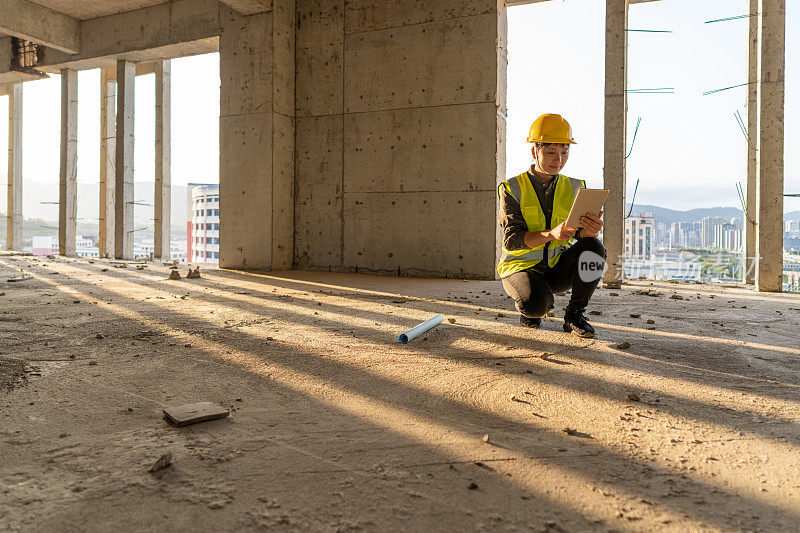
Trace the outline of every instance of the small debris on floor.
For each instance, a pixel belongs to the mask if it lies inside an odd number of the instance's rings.
[[[201,277],[199,269],[199,265],[193,270],[190,269],[188,273],[187,274],[186,278],[193,279],[199,278]]]
[[[150,468],[147,472],[153,473],[166,468],[172,464],[172,453],[166,453],[161,456]]]
[[[616,345],[617,350],[618,349],[627,349],[631,347],[630,343],[626,341],[623,342]]]
[[[452,324],[455,324],[456,323],[456,319],[454,318],[448,318],[448,322]]]
[[[590,313],[588,314],[597,316],[602,315],[602,312],[600,311],[593,310],[588,312]]]
[[[637,393],[633,392],[628,392],[627,395],[628,399],[635,402],[639,402],[640,400],[640,398]]]
[[[147,265],[137,265],[137,270],[143,270],[147,268]]]
[[[517,401],[517,398],[515,394],[510,394],[509,396],[509,400],[512,401]]]
[[[497,317],[500,318],[505,317],[506,315],[502,313],[497,313]]]
[[[173,269],[170,273],[168,280],[177,280],[181,279],[181,277],[177,269]]]
[[[102,334],[98,333],[95,336],[96,339],[100,340],[104,338]]]
[[[684,300],[684,297],[678,294],[675,294],[670,296],[671,299],[680,300]]]
[[[567,427],[562,430],[562,431],[567,434],[573,436],[577,434],[578,432],[576,429],[568,427]]]
[[[474,490],[478,489],[478,485],[474,482],[471,482],[468,487],[469,490]]]
[[[630,316],[632,318],[640,318],[641,316],[641,314],[635,313],[631,313]]]
[[[211,402],[197,402],[199,403],[188,404],[172,407],[165,408],[163,411],[167,419],[174,424],[179,427],[215,419],[227,417],[231,413],[226,409],[221,407]]]
[[[96,366],[98,364],[97,361],[89,361],[88,364],[90,366]]]
[[[648,324],[653,324],[656,322],[652,319],[649,319],[645,322]]]
[[[485,433],[483,437],[482,438],[483,442],[489,443],[490,441],[490,437],[488,433],[486,435]]]
[[[546,315],[548,317],[554,317],[555,315],[554,311],[548,311]]]

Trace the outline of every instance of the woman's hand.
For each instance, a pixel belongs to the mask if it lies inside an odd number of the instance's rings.
[[[570,227],[566,226],[566,222],[562,222],[562,223],[548,231],[550,235],[554,240],[567,240],[573,237],[578,228]]]
[[[588,213],[580,218],[581,227],[583,228],[581,232],[581,237],[597,237],[603,225],[602,216],[603,212],[602,210],[598,216]]]

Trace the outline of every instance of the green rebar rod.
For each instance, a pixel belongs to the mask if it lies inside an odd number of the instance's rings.
[[[706,24],[720,22],[735,20],[747,18],[757,15],[757,13],[755,14],[748,14],[718,19],[716,19],[703,22]]]
[[[703,96],[713,94],[727,90],[740,87],[746,86],[751,84],[751,82],[747,82],[747,83],[740,84],[732,86],[722,88],[709,91],[703,92]]]
[[[626,31],[631,32],[637,32],[658,33],[674,33],[674,31],[672,30],[660,30],[638,29],[626,29]]]

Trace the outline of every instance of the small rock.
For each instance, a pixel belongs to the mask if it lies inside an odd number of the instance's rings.
[[[629,342],[625,341],[621,343],[620,343],[615,347],[618,349],[627,349],[631,346]]]
[[[98,363],[95,361],[89,361],[88,364],[90,366],[96,366]]]
[[[77,357],[73,354],[70,354],[69,357],[70,359],[74,359]]]
[[[456,319],[454,318],[448,318],[448,322],[452,324],[456,323]]]
[[[73,302],[71,303],[78,304],[80,303],[80,300],[73,300]]]
[[[506,316],[505,314],[501,313],[497,313],[497,317],[501,318]]]
[[[554,311],[550,310],[552,311],[548,311],[546,314],[547,317],[553,317],[555,316]]]
[[[108,270],[108,268],[105,268],[101,269],[101,272],[107,272]]]
[[[640,398],[637,393],[633,392],[629,392],[627,395],[628,399],[635,402],[639,402],[640,400]]]
[[[191,347],[191,344],[190,343],[186,343],[184,346],[184,347],[189,348]]]
[[[190,279],[194,279],[199,278],[201,277],[199,269],[199,265],[193,270],[189,270],[186,277]]]
[[[474,490],[478,489],[478,485],[474,482],[472,482],[468,485],[468,489],[470,490]]]
[[[632,318],[640,318],[641,316],[641,314],[635,313],[631,313],[630,316]]]
[[[177,280],[181,279],[181,277],[178,271],[179,270],[171,270],[168,280]]]
[[[236,398],[235,401],[238,402],[243,402],[243,399],[241,398]]]
[[[488,433],[486,435],[485,433],[483,437],[482,438],[483,442],[487,442],[486,443],[490,442],[490,437]]]
[[[590,313],[588,314],[593,315],[602,315],[602,312],[600,311],[593,310],[588,312]]]
[[[127,410],[129,412],[133,412],[134,409],[132,407],[128,407]]]
[[[104,338],[102,334],[99,333],[95,335],[95,338],[99,340],[103,339]]]
[[[613,293],[609,293],[611,297],[612,296],[619,296],[619,293],[611,292]]]
[[[151,467],[148,472],[152,473],[169,467],[172,463],[172,457],[171,453],[166,453],[159,458]]]
[[[69,435],[66,433],[61,433],[60,435],[59,433],[59,438],[65,438]]]
[[[683,296],[676,294],[670,296],[671,299],[680,300],[684,300]]]
[[[656,322],[652,319],[649,319],[645,322],[648,324],[653,324]]]
[[[510,394],[509,399],[511,401],[517,401],[515,394]]]

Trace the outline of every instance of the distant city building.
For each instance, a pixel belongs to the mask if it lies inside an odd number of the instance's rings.
[[[785,222],[785,230],[786,232],[795,231],[800,231],[800,220],[790,220]]]
[[[30,251],[33,255],[57,255],[59,252],[58,239],[56,236],[33,236]],[[79,257],[95,257],[99,256],[99,249],[95,244],[93,239],[80,235],[76,235],[76,255]]]
[[[190,205],[191,220],[187,230],[187,261],[195,263],[219,264],[219,223],[220,219],[219,204],[219,186],[212,184],[201,185],[192,184]]]
[[[742,244],[742,232],[740,228],[737,228],[735,224],[725,223],[714,227],[714,231],[713,248],[721,250],[740,252]]]
[[[640,215],[628,217],[625,221],[625,254],[626,258],[646,259],[651,257],[654,249],[655,229],[655,222],[653,216],[644,216]]]
[[[725,219],[718,217],[704,217],[701,222],[701,240],[700,244],[704,247],[714,247],[714,242],[715,232],[717,227],[727,223]]]

